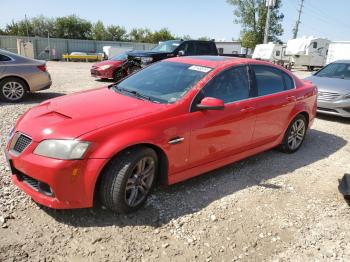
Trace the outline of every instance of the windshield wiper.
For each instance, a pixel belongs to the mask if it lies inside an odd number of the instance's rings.
[[[151,97],[148,96],[140,93],[134,90],[130,90],[125,88],[122,88],[117,85],[114,85],[115,89],[121,92],[125,92],[133,95],[138,98],[145,100],[151,101],[153,102],[151,98]]]

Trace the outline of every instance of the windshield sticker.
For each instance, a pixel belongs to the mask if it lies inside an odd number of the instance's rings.
[[[175,46],[179,46],[181,44],[177,43],[174,43],[171,45]]]
[[[188,69],[197,71],[206,73],[212,70],[211,68],[200,66],[192,65],[194,66],[189,67]]]

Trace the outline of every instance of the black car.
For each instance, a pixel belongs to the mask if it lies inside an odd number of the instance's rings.
[[[128,53],[128,64],[127,62],[128,72],[130,73],[143,67],[155,62],[168,58],[178,56],[185,56],[208,55],[213,55],[217,56],[218,52],[214,41],[187,40],[171,40],[162,42],[157,46],[151,50],[143,51],[132,51]]]

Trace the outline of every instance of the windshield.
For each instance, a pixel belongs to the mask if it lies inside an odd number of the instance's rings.
[[[160,103],[174,103],[187,93],[191,88],[211,70],[211,68],[180,63],[170,62],[159,62],[148,67],[127,78],[114,87],[114,89],[121,92],[125,91],[136,96],[145,98],[146,96],[152,101]]]
[[[350,63],[334,63],[330,64],[325,67],[315,74],[319,77],[339,78],[344,79],[350,79]]]
[[[127,54],[125,53],[121,53],[123,54],[120,54],[111,58],[110,60],[115,61],[122,61],[127,59]]]
[[[167,52],[172,52],[180,45],[181,41],[174,40],[176,41],[168,41],[160,43],[160,44],[152,49],[152,51]]]

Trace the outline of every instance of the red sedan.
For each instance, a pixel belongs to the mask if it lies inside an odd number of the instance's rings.
[[[302,144],[307,130],[315,118],[317,89],[311,82],[303,81],[281,67],[265,62],[247,59],[204,56],[200,57],[178,57],[156,63],[132,75],[115,85],[65,96],[46,101],[26,112],[19,120],[9,136],[9,141],[5,151],[11,168],[13,182],[40,204],[59,209],[91,207],[96,196],[106,207],[119,212],[128,212],[138,209],[145,201],[155,183],[174,184],[255,154],[276,147],[288,153],[296,152]]]
[[[93,64],[91,70],[90,69],[91,76],[102,79],[112,79],[116,81],[117,81],[126,76],[127,74],[127,70],[123,68],[123,66],[127,60],[127,55],[128,54],[125,53],[121,54],[111,58],[111,59],[100,62]]]

